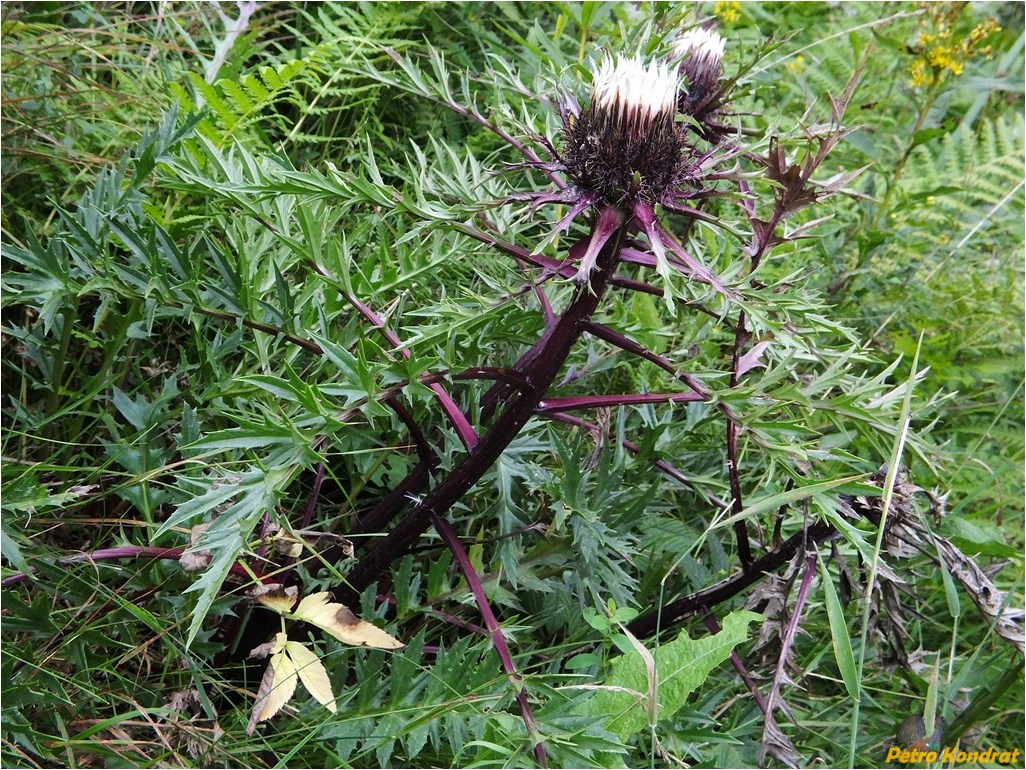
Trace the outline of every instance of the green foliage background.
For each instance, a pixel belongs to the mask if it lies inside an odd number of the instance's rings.
[[[789,136],[825,117],[861,60],[866,65],[846,124],[858,127],[830,158],[822,176],[871,164],[851,195],[809,212],[802,221],[831,214],[814,239],[781,249],[759,274],[766,290],[748,295],[756,327],[787,339],[728,401],[747,416],[743,471],[751,508],[799,484],[833,481],[873,470],[888,458],[920,333],[925,374],[916,382],[908,464],[915,483],[946,496],[946,516],[930,525],[996,571],[995,582],[1023,606],[1023,18],[1019,3],[963,8],[960,31],[993,13],[1002,25],[992,56],[971,58],[963,74],[925,91],[908,83],[916,39],[930,19],[914,4],[727,3],[687,5],[339,3],[259,6],[228,48],[234,5],[44,3],[3,5],[3,573],[37,568],[35,579],[3,590],[3,765],[390,766],[529,766],[535,761],[511,686],[477,617],[469,592],[435,534],[392,567],[389,603],[366,591],[358,613],[407,641],[400,653],[358,650],[318,639],[339,703],[334,717],[308,699],[251,738],[244,731],[260,671],[224,651],[218,628],[250,610],[241,580],[222,581],[238,557],[256,552],[264,513],[294,525],[303,517],[318,463],[327,469],[312,528],[339,533],[412,468],[403,425],[376,397],[431,370],[509,365],[543,328],[513,261],[467,237],[453,223],[487,223],[519,243],[538,243],[555,221],[492,204],[506,194],[544,184],[539,173],[493,174],[517,157],[475,118],[487,118],[515,137],[558,134],[559,116],[549,103],[564,89],[582,96],[597,51],[636,47],[679,25],[718,14],[728,41],[727,73],[752,62],[735,100],[747,128]],[[605,444],[586,431],[534,420],[453,516],[524,673],[552,766],[755,766],[764,720],[733,668],[721,664],[689,685],[687,703],[638,730],[600,708],[591,687],[614,683],[632,649],[616,621],[724,578],[735,566],[732,541],[709,498],[727,497],[722,424],[712,406],[613,410]],[[1023,730],[1022,663],[930,559],[903,563],[907,665],[899,665],[875,636],[864,675],[856,764],[876,765],[900,721],[941,689],[940,714],[978,745],[1020,746]],[[835,660],[822,586],[815,588],[783,693],[796,723],[781,722],[805,764],[844,765],[853,712]],[[712,318],[623,294],[603,307],[601,319],[724,388],[724,337]],[[589,338],[574,354],[563,394],[665,390],[666,377]],[[57,556],[123,546],[188,547],[189,527],[216,514],[210,567],[188,575],[173,561],[55,562]],[[443,468],[452,467],[462,447],[424,385],[405,388],[414,417],[438,429]],[[766,691],[777,660],[755,622],[737,651]],[[346,563],[324,563],[311,545],[296,564],[307,593],[343,581]],[[413,354],[401,358],[339,296],[345,290],[382,314]],[[723,237],[703,232],[697,245],[707,263],[736,278],[736,252]],[[649,466],[664,457],[686,472],[690,487],[672,486]],[[666,654],[709,639],[699,618]],[[855,571],[862,529],[836,547]],[[745,596],[720,609],[723,626],[740,625]],[[450,388],[471,411],[487,384]],[[807,512],[831,515],[823,496],[809,495]],[[682,288],[690,302],[713,302],[700,288]],[[638,456],[619,448],[623,437],[642,445]],[[840,591],[852,618],[860,602]]]

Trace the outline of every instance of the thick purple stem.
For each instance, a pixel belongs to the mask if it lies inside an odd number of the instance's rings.
[[[737,573],[714,585],[677,600],[638,618],[628,624],[628,630],[637,637],[651,637],[658,628],[666,629],[699,612],[706,612],[719,604],[732,598],[748,587],[761,580],[763,576],[775,571],[792,559],[799,550],[809,544],[821,542],[837,534],[837,530],[830,524],[825,522],[816,522],[795,534],[775,549],[754,560],[749,569]]]
[[[621,213],[620,225],[598,255],[590,287],[579,287],[573,299],[551,330],[546,333],[540,346],[533,349],[529,366],[522,369],[527,385],[509,398],[504,409],[488,431],[446,478],[441,481],[375,548],[366,555],[347,578],[348,586],[335,589],[344,603],[354,603],[359,593],[381,575],[393,559],[404,553],[430,526],[432,513],[442,515],[467,494],[494,463],[531,417],[562,367],[568,355],[584,329],[583,324],[595,311],[618,261],[619,252],[626,234]]]

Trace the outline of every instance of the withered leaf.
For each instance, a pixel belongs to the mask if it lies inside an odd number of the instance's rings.
[[[258,723],[269,719],[279,712],[295,693],[297,681],[301,681],[314,698],[332,712],[336,712],[334,697],[326,670],[316,655],[301,643],[287,640],[285,632],[279,632],[273,641],[254,650],[251,657],[264,648],[269,648],[272,657],[262,678],[247,728],[247,734],[252,735]]]
[[[295,605],[299,590],[295,586],[285,587],[279,583],[268,583],[254,588],[247,592],[248,596],[275,611],[284,615],[289,613]]]
[[[328,601],[330,594],[325,591],[305,596],[290,616],[295,619],[305,621],[317,626],[341,641],[348,644],[386,649],[398,649],[405,646],[392,636],[370,623],[359,619],[344,605]]]
[[[291,658],[300,679],[305,687],[317,701],[334,713],[336,708],[329,678],[327,672],[317,656],[302,644],[297,642],[288,642],[286,646],[286,652]]]
[[[191,528],[190,535],[190,549],[181,555],[179,559],[180,565],[184,571],[189,572],[197,571],[206,568],[212,560],[213,556],[212,552],[208,549],[194,550],[198,544],[204,532],[209,528],[209,524],[200,524]]]
[[[179,564],[185,572],[191,572],[201,570],[205,568],[210,564],[213,555],[210,550],[205,549],[198,551],[188,551],[182,554],[179,558]]]
[[[252,659],[258,659],[265,658],[273,652],[276,644],[276,640],[271,640],[252,649],[248,657]]]
[[[270,537],[270,542],[278,553],[294,558],[298,558],[302,554],[303,548],[303,541],[295,537],[288,531],[279,527]]]
[[[253,735],[257,724],[275,715],[293,695],[298,679],[295,665],[286,653],[287,636],[283,631],[276,635],[272,650],[272,655],[257,692],[257,698],[247,728],[247,735]]]
[[[763,739],[760,747],[759,758],[760,766],[766,766],[766,757],[772,757],[789,767],[798,767],[799,757],[792,743],[782,731],[771,713],[766,719],[764,726]]]

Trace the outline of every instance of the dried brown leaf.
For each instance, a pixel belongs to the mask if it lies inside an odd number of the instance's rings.
[[[398,649],[405,646],[386,632],[367,622],[359,619],[344,605],[327,601],[330,595],[327,591],[305,596],[290,616],[295,619],[305,621],[317,626],[341,641],[348,644],[386,649]]]

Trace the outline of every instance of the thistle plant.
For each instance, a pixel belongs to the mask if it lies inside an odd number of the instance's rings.
[[[484,396],[482,413],[490,417],[500,398],[505,402],[485,434],[469,443],[467,457],[412,508],[401,523],[357,565],[346,581],[358,591],[365,587],[397,553],[402,553],[430,525],[430,516],[443,515],[474,486],[537,411],[557,412],[556,400],[543,401],[576,341],[587,330],[678,373],[613,330],[594,324],[591,320],[629,247],[632,258],[653,263],[665,282],[663,293],[672,308],[674,271],[713,286],[725,295],[731,293],[716,275],[690,254],[658,217],[660,207],[691,219],[708,217],[691,204],[724,194],[713,185],[730,177],[721,168],[741,151],[734,143],[701,151],[690,121],[705,121],[709,114],[679,115],[678,105],[688,105],[688,83],[701,91],[700,105],[711,104],[720,72],[723,41],[713,33],[691,33],[675,51],[675,59],[643,61],[640,57],[604,56],[594,78],[588,106],[583,109],[571,97],[561,107],[563,134],[558,147],[545,136],[535,138],[551,157],[547,162],[530,158],[525,165],[549,171],[558,190],[513,195],[510,204],[528,200],[534,208],[557,201],[571,207],[543,244],[584,216],[590,232],[572,244],[563,260],[547,269],[548,275],[570,275],[577,288],[565,310],[549,319],[544,336],[511,369],[515,383],[502,383]],[[595,406],[708,400],[709,389],[685,372],[678,377],[689,386],[688,392],[600,397]],[[545,267],[534,253],[489,239],[489,243]],[[571,399],[557,402],[562,410],[579,408],[588,402]],[[647,242],[632,242],[634,234],[644,234]],[[779,219],[791,213],[782,208]]]
[[[802,115],[753,119],[754,75],[722,28],[669,17],[638,24],[631,39],[594,47],[582,33],[579,58],[488,56],[486,76],[453,75],[451,60],[416,41],[363,46],[341,65],[314,45],[303,61],[281,61],[239,81],[205,83],[96,185],[51,239],[4,246],[20,272],[5,276],[5,291],[32,310],[8,331],[31,366],[53,374],[43,412],[57,414],[66,378],[81,376],[111,407],[93,423],[72,408],[81,432],[99,431],[117,482],[101,472],[102,497],[83,479],[60,496],[45,496],[26,449],[24,496],[6,493],[4,591],[29,593],[87,564],[107,576],[111,563],[133,560],[157,576],[132,602],[168,597],[168,629],[157,628],[178,658],[218,673],[222,698],[201,699],[226,722],[240,690],[257,694],[236,730],[267,742],[291,732],[282,711],[301,681],[313,699],[296,716],[338,764],[460,764],[474,746],[480,763],[610,766],[641,750],[654,762],[712,761],[679,735],[708,729],[728,690],[740,722],[762,731],[744,761],[811,762],[780,725],[803,629],[822,605],[834,644],[801,653],[831,664],[829,703],[860,737],[858,703],[869,704],[855,663],[873,650],[909,662],[901,579],[915,592],[926,557],[947,570],[945,588],[968,593],[993,634],[1022,649],[1022,617],[983,569],[932,529],[945,500],[914,485],[905,467],[937,468],[944,458],[920,430],[946,402],[921,395],[922,370],[904,380],[878,361],[814,290],[809,255],[840,199],[857,198],[860,166],[830,158],[851,130],[845,121],[862,71]],[[316,94],[314,107],[327,110],[336,76],[382,107],[340,124],[364,127],[415,117],[428,127],[409,145],[388,142],[389,130],[315,139],[340,151],[297,166],[289,153],[253,151],[248,119],[265,107]],[[132,511],[143,542],[24,560],[8,514],[96,500]],[[95,306],[92,334],[111,328],[109,346],[166,335],[170,358],[109,375],[113,352],[92,372],[89,350],[74,359],[80,309]],[[702,686],[729,659],[736,688]],[[288,132],[289,139],[320,123],[311,109]],[[739,20],[733,3],[717,3],[722,22]],[[870,765],[875,736],[868,736],[857,759]],[[442,127],[442,112],[464,133],[453,139]],[[864,621],[852,624],[851,601],[862,601]],[[233,99],[248,121],[231,120]]]

